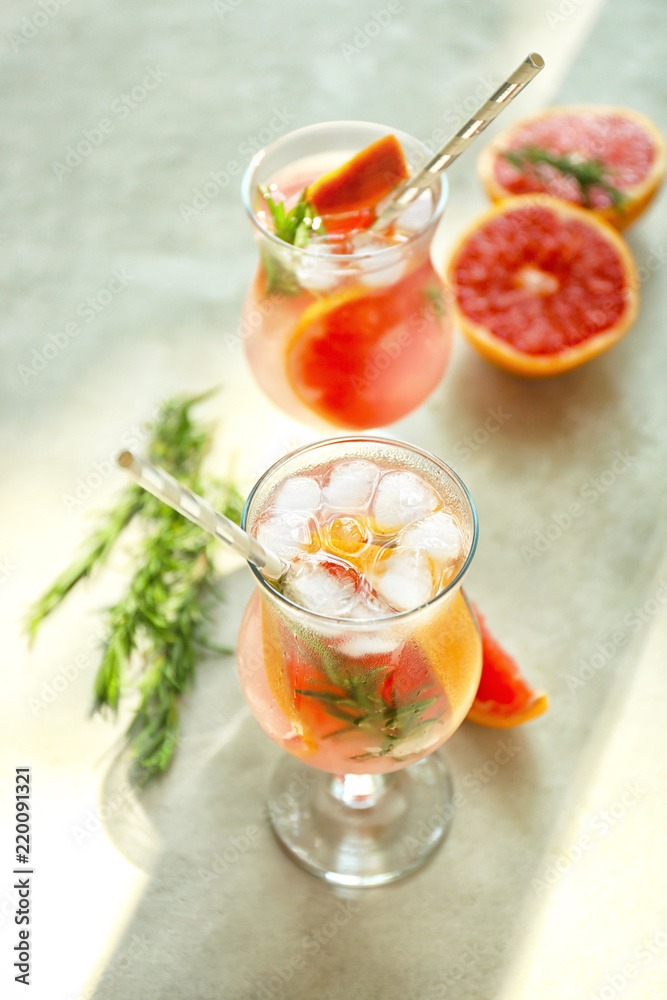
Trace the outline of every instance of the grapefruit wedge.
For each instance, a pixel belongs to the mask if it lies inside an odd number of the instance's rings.
[[[499,134],[482,152],[478,164],[480,178],[489,196],[495,201],[514,195],[533,193],[545,193],[591,209],[618,229],[624,229],[643,212],[663,182],[667,168],[667,149],[664,138],[654,123],[642,113],[620,107],[583,105],[550,108],[513,124]]]
[[[408,170],[401,146],[396,137],[392,134],[383,137],[362,150],[341,166],[322,177],[309,186],[306,193],[306,198],[322,217],[362,212],[373,208],[401,181],[407,178]]]
[[[460,329],[478,351],[492,363],[515,374],[531,377],[553,376],[579,366],[615,345],[633,325],[638,312],[639,300],[637,268],[629,248],[616,230],[587,210],[545,195],[526,195],[504,200],[475,220],[457,244],[446,270]]]
[[[544,713],[548,707],[547,694],[533,690],[523,678],[515,661],[500,645],[490,633],[483,618],[475,606],[476,613],[482,636],[482,674],[476,697],[467,716],[468,720],[480,725],[493,728],[509,728],[530,720]]]

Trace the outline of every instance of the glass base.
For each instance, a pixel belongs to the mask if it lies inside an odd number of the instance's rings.
[[[301,866],[330,883],[353,887],[375,886],[385,884],[407,875],[422,865],[442,842],[449,831],[454,813],[451,779],[441,754],[436,753],[402,770],[386,774],[337,776],[314,768],[288,755],[278,765],[271,780],[269,810],[274,833],[285,850]]]

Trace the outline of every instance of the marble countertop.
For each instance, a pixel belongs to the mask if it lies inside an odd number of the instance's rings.
[[[354,892],[332,889],[296,867],[280,852],[261,817],[268,777],[280,752],[261,732],[243,701],[232,658],[205,663],[183,711],[183,739],[170,774],[139,794],[127,782],[127,760],[117,752],[124,724],[89,718],[100,615],[123,584],[120,562],[67,602],[29,652],[19,628],[27,605],[62,568],[121,482],[109,461],[122,443],[145,441],[143,423],[166,396],[225,385],[208,410],[220,422],[213,463],[249,484],[276,456],[313,435],[276,412],[255,387],[234,334],[256,253],[239,196],[238,170],[268,137],[314,121],[354,118],[385,122],[427,140],[461,120],[531,49],[543,53],[548,66],[502,121],[554,102],[622,103],[649,113],[666,132],[665,11],[650,0],[495,0],[368,0],[270,4],[265,0],[71,2],[6,0],[0,13],[3,182],[0,234],[3,353],[0,433],[3,459],[0,571],[5,629],[1,715],[3,803],[17,766],[31,765],[34,777],[33,998],[40,1000],[280,1000],[403,997],[412,1000],[609,1000],[663,995],[667,981],[666,761],[663,716],[667,627],[665,322],[667,197],[663,194],[627,235],[642,272],[642,314],[630,335],[608,355],[557,380],[527,384],[493,370],[458,339],[447,375],[427,405],[388,431],[438,453],[465,479],[478,505],[482,532],[468,588],[530,679],[550,692],[550,713],[510,734],[463,725],[445,751],[464,801],[446,845],[422,872],[386,888]],[[3,810],[0,837],[0,976],[14,998],[10,958],[15,939],[10,810]],[[469,156],[455,164],[441,238],[444,247],[485,202]],[[231,566],[218,625],[219,636],[232,644],[252,585],[249,573]],[[584,511],[534,558],[525,551],[577,499]],[[210,879],[215,854],[236,843],[238,858]],[[494,435],[477,434],[492,408],[508,415]],[[501,769],[482,768],[508,739],[514,751]]]

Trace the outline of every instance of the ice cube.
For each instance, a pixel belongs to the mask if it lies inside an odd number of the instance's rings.
[[[314,519],[303,513],[295,511],[276,511],[265,517],[259,524],[256,530],[255,536],[260,543],[281,558],[290,560],[311,547],[313,539],[318,539],[317,526]]]
[[[387,533],[397,531],[435,511],[440,506],[440,502],[434,490],[422,479],[413,473],[395,470],[384,474],[377,487],[373,501],[372,512],[378,530]]]
[[[341,281],[340,255],[335,255],[332,248],[323,243],[311,242],[307,253],[301,254],[297,262],[295,273],[298,284],[303,288],[314,291],[329,291],[336,287]]]
[[[459,527],[455,519],[444,511],[438,511],[407,527],[401,534],[399,540],[400,545],[413,549],[425,550],[438,566],[443,568],[452,564],[458,560],[462,552],[462,539]]]
[[[285,596],[295,603],[302,607],[320,614],[332,617],[339,617],[346,614],[356,599],[360,581],[359,573],[353,567],[334,557],[319,553],[311,556],[303,556],[292,563],[287,573],[283,589]]]
[[[397,224],[401,231],[414,233],[419,231],[426,227],[433,214],[433,199],[431,190],[429,189],[423,192],[399,217]]]
[[[396,634],[396,630],[391,628],[380,630],[348,631],[340,647],[341,651],[348,656],[361,659],[366,656],[386,655],[392,653],[404,640]],[[358,617],[372,617],[369,615],[361,615]]]
[[[313,477],[298,476],[286,480],[280,488],[273,501],[273,507],[282,510],[289,510],[309,512],[315,512],[321,503],[321,489],[319,483]]]
[[[396,548],[389,553],[377,566],[376,570],[369,572],[369,579],[379,596],[396,611],[407,611],[421,606],[429,601],[437,593],[437,585],[433,577],[432,566],[428,556],[423,550],[415,550]]]
[[[332,468],[323,491],[324,502],[330,507],[350,513],[363,510],[369,502],[381,472],[378,467],[369,461],[358,459],[338,464]]]
[[[406,269],[406,261],[399,259],[384,264],[384,266],[380,266],[379,262],[370,257],[368,261],[364,260],[360,261],[361,273],[360,280],[363,285],[369,287],[387,287],[396,284],[402,277]]]

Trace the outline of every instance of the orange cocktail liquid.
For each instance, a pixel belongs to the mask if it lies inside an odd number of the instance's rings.
[[[481,672],[481,644],[474,618],[459,586],[448,587],[462,568],[466,547],[459,509],[416,471],[407,472],[386,461],[353,460],[321,465],[303,476],[285,478],[256,522],[252,532],[291,564],[281,599],[257,590],[246,611],[239,636],[239,677],[251,709],[266,732],[289,753],[318,768],[337,774],[391,772],[425,756],[442,744],[462,722],[474,698]],[[300,617],[298,606],[308,609]]]

